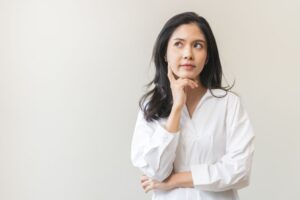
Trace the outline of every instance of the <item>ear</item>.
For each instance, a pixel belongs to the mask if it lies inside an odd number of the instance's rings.
[[[165,55],[164,58],[165,62],[167,62],[167,57]]]

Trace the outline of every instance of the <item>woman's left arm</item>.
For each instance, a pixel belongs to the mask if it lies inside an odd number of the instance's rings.
[[[226,153],[215,163],[202,163],[191,165],[190,170],[192,174],[194,186],[197,189],[205,191],[211,191],[215,192],[224,191],[232,189],[240,189],[249,185],[254,149],[254,132],[248,115],[242,105],[239,97],[235,95],[231,95],[228,101],[228,107],[226,121]]]

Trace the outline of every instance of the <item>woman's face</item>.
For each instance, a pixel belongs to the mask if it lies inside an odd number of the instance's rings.
[[[207,45],[206,40],[204,35],[197,25],[193,23],[189,24],[184,24],[178,27],[173,33],[170,38],[168,43],[166,57],[167,61],[176,77],[194,79],[198,79],[199,75],[203,69],[207,59]]]

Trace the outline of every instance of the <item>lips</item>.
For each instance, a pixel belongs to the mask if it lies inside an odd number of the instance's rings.
[[[190,70],[196,67],[194,66],[196,65],[188,64],[184,64],[179,66],[181,66],[181,67],[185,69]]]
[[[180,66],[184,66],[195,67],[194,65],[190,64],[184,64]]]

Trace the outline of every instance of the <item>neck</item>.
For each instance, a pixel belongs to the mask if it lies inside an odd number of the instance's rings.
[[[193,89],[189,87],[186,90],[187,97],[187,101],[191,101],[196,100],[194,99],[200,96],[205,95],[203,94],[207,91],[207,87],[206,89],[201,83],[197,83],[200,85],[198,87]]]
[[[206,88],[200,83],[198,83],[198,87],[193,89],[189,87],[186,88],[187,97],[188,96],[198,95],[199,93],[202,94],[200,93],[205,93],[207,89],[208,88]]]

